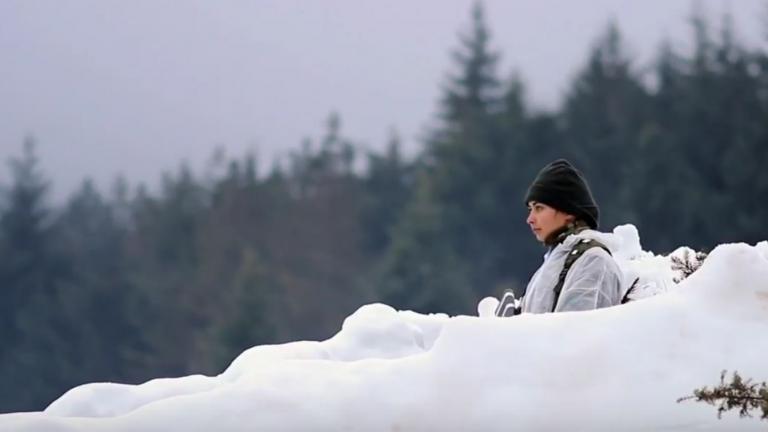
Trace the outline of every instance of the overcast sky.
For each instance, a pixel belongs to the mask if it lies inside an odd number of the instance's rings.
[[[398,129],[407,151],[414,152],[424,131],[433,119],[442,84],[451,68],[450,50],[457,46],[457,33],[468,28],[472,0],[374,1],[352,0],[218,0],[0,0],[0,160],[19,153],[24,136],[35,136],[45,173],[55,182],[54,197],[65,197],[88,175],[106,187],[118,172],[135,181],[155,182],[163,170],[176,168],[183,159],[200,170],[218,145],[234,156],[253,149],[265,162],[296,148],[303,137],[321,135],[329,112],[340,113],[344,135],[371,148],[382,148],[392,128]],[[686,22],[693,4],[686,0],[535,0],[485,0],[493,47],[503,54],[499,71],[505,76],[517,69],[527,84],[530,101],[539,108],[555,107],[592,43],[611,18],[616,20],[641,64],[651,58],[663,37],[684,44],[689,32]],[[760,18],[768,8],[764,0],[704,0],[702,5],[714,17],[727,10],[733,14],[739,36],[753,45],[762,43]],[[8,169],[2,165],[0,180],[7,182]]]

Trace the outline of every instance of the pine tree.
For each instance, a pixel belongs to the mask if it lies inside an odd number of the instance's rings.
[[[499,196],[500,189],[506,186],[501,180],[505,174],[514,169],[505,157],[515,143],[506,138],[501,127],[503,110],[510,99],[504,97],[504,90],[496,73],[496,67],[499,57],[490,47],[490,32],[486,24],[482,4],[478,2],[473,5],[471,27],[467,34],[460,35],[460,48],[454,54],[458,76],[453,77],[443,99],[444,125],[434,132],[427,144],[425,159],[429,186],[422,189],[434,195],[430,197],[441,209],[445,236],[457,257],[473,260],[479,266],[477,274],[491,272],[494,264],[487,257],[494,254],[499,232],[489,232],[500,227],[493,218],[500,214],[499,207],[511,197]],[[483,286],[488,281],[472,281]],[[473,283],[474,289],[485,290]]]
[[[464,240],[465,218],[463,213],[473,199],[472,185],[476,183],[472,159],[485,158],[486,127],[492,122],[492,111],[498,103],[498,80],[494,73],[498,56],[489,49],[489,32],[485,23],[482,5],[478,2],[474,4],[472,12],[472,25],[468,33],[460,35],[460,48],[452,54],[458,69],[450,78],[442,100],[442,126],[429,139],[415,187],[416,191],[393,232],[393,238],[383,262],[379,291],[380,298],[396,307],[412,309],[422,312],[459,312],[470,308],[471,281],[465,264],[461,261],[460,252],[466,250],[460,243]]]
[[[125,257],[124,242],[128,227],[126,220],[120,221],[117,208],[103,197],[90,180],[86,180],[81,187],[70,199],[55,224],[59,240],[67,252],[72,264],[72,281],[61,289],[61,300],[67,304],[59,308],[51,304],[49,313],[60,313],[64,315],[61,319],[74,336],[66,340],[73,348],[66,351],[75,353],[73,360],[76,372],[65,374],[70,381],[132,381],[131,373],[140,365],[132,364],[136,354],[145,349],[143,336],[139,329],[140,323],[132,313],[138,307],[139,293],[135,286],[129,284],[124,265]]]
[[[283,177],[287,191],[287,199],[282,203],[283,211],[269,228],[271,240],[265,248],[263,257],[277,273],[276,282],[283,288],[288,300],[283,303],[285,320],[290,326],[290,334],[300,334],[306,338],[321,338],[336,330],[339,322],[361,304],[371,299],[370,287],[365,283],[365,273],[370,265],[368,257],[362,250],[365,235],[362,220],[364,185],[353,169],[357,146],[343,135],[339,116],[332,114],[316,149],[312,140],[305,140],[301,149],[291,154],[290,164]],[[306,299],[321,298],[329,307],[320,309]]]
[[[60,264],[52,256],[51,212],[45,202],[49,185],[39,171],[37,158],[34,151],[34,141],[30,138],[24,142],[22,158],[10,160],[13,184],[5,194],[4,207],[0,220],[0,253],[4,258],[0,263],[0,286],[3,290],[3,300],[0,304],[0,329],[5,350],[10,351],[12,346],[20,337],[14,318],[19,309],[25,305],[31,296],[49,290],[51,276],[58,272]]]
[[[467,269],[461,259],[457,256],[442,224],[444,219],[440,205],[432,200],[427,180],[422,180],[418,184],[415,196],[406,209],[401,222],[396,227],[392,243],[384,260],[378,288],[380,300],[398,309],[411,310],[423,313],[433,313],[437,312],[453,314],[468,313],[474,303]]]
[[[365,248],[370,255],[377,256],[384,252],[391,242],[392,232],[406,204],[411,196],[411,191],[414,181],[414,165],[404,160],[400,149],[401,145],[399,137],[393,132],[384,154],[369,153],[366,173],[363,178],[364,187],[363,204],[361,216],[365,232]]]
[[[64,389],[66,378],[56,373],[72,364],[65,359],[49,358],[50,354],[63,346],[60,337],[64,335],[54,310],[39,305],[60,305],[60,291],[71,279],[71,270],[68,259],[58,246],[53,225],[54,217],[45,200],[49,185],[39,170],[33,139],[27,139],[24,144],[22,156],[11,160],[12,185],[6,194],[4,209],[0,217],[0,285],[3,291],[3,300],[0,304],[0,338],[4,341],[0,350],[0,379],[4,383],[0,396],[0,409],[10,411],[41,409]]]
[[[154,371],[154,375],[173,376],[192,372],[189,363],[196,333],[205,325],[200,305],[205,305],[209,295],[199,282],[197,270],[200,264],[199,247],[199,225],[208,207],[209,198],[188,167],[182,166],[176,175],[164,174],[160,196],[152,196],[140,188],[133,205],[133,216],[134,226],[126,238],[126,266],[129,276],[128,283],[140,292],[139,306],[135,311],[137,319],[144,323],[143,332],[146,336],[147,350],[136,361],[143,366],[143,371]]]
[[[629,162],[643,156],[638,152],[636,140],[649,118],[650,99],[628,55],[620,32],[615,23],[611,23],[597,41],[589,56],[587,64],[579,74],[568,95],[561,116],[564,126],[562,135],[566,141],[563,155],[571,160],[587,177],[594,195],[601,208],[601,225],[611,227],[620,223],[637,222],[637,215],[632,212],[635,190],[639,185],[634,184]]]
[[[277,295],[279,288],[271,278],[263,262],[254,250],[247,248],[242,250],[237,269],[227,290],[226,294],[216,316],[212,317],[210,325],[199,342],[205,344],[200,351],[205,357],[206,364],[203,369],[220,372],[239,354],[252,346],[275,343],[277,338],[276,326],[281,308],[276,307]]]
[[[473,4],[472,15],[472,25],[469,33],[459,35],[460,48],[453,52],[453,58],[459,69],[450,79],[443,98],[443,116],[448,126],[468,126],[481,117],[493,111],[497,108],[501,100],[501,87],[496,71],[499,55],[490,49],[490,32],[486,24],[484,10],[482,3],[478,1]]]

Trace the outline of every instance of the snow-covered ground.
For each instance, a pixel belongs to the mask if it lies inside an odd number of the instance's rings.
[[[697,402],[675,402],[696,388],[717,383],[724,368],[759,381],[768,380],[768,241],[757,245],[729,244],[716,247],[695,274],[676,285],[669,258],[642,251],[635,227],[622,225],[604,238],[630,279],[640,276],[642,298],[624,305],[595,311],[496,318],[489,315],[496,301],[488,298],[479,304],[479,316],[422,315],[377,304],[365,306],[346,319],[340,332],[326,341],[255,347],[244,352],[221,375],[154,380],[137,386],[108,383],[88,384],[72,389],[41,412],[0,415],[0,431],[341,431],[682,430],[767,430],[768,422],[741,418],[730,412],[718,421],[715,408]]]

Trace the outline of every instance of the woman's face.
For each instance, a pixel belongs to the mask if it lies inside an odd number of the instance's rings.
[[[565,226],[569,223],[573,221],[574,217],[568,214],[564,213],[544,204],[534,201],[528,202],[529,214],[526,220],[537,240],[543,242],[548,238],[551,233]]]

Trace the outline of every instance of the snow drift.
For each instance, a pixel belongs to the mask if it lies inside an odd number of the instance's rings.
[[[724,368],[761,381],[768,377],[768,243],[722,245],[713,250],[700,269],[676,285],[669,258],[642,251],[636,229],[624,225],[602,239],[615,255],[629,280],[639,277],[642,282],[641,299],[621,306],[594,311],[498,318],[487,316],[495,301],[485,300],[479,304],[480,317],[415,314],[378,304],[364,306],[345,320],[340,332],[326,341],[255,347],[242,353],[221,375],[155,380],[136,386],[107,383],[88,384],[72,389],[42,412],[0,415],[0,431],[164,431],[169,430],[278,431],[575,430],[764,430],[767,425],[756,419],[739,419],[735,412],[718,420],[713,407],[691,402],[677,404],[677,398],[690,394],[694,388],[715,384]]]

